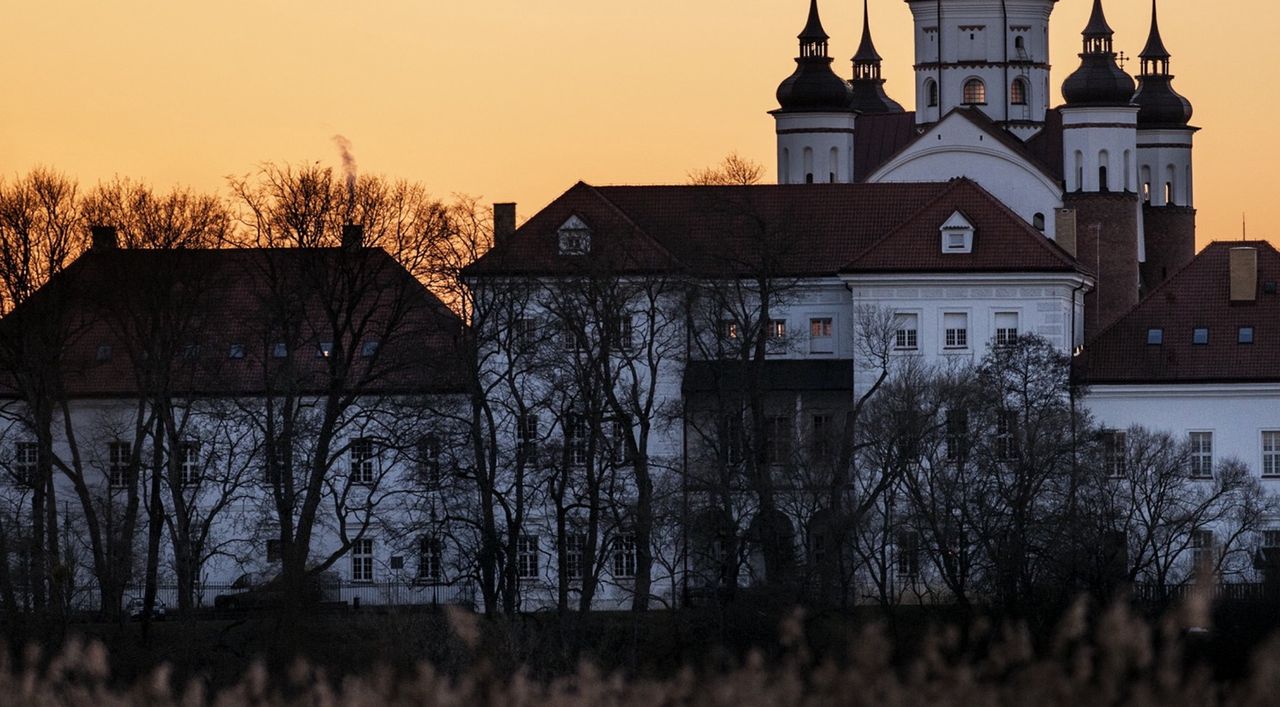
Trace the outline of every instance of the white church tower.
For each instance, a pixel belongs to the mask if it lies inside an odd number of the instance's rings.
[[[848,82],[836,75],[831,67],[832,60],[828,52],[828,37],[821,24],[816,0],[811,0],[808,21],[799,36],[799,54],[795,71],[778,86],[776,95],[780,108],[772,111],[776,124],[778,156],[778,181],[782,184],[827,183],[848,183],[853,181],[854,132],[856,113],[852,107],[853,92]]]
[[[914,18],[917,124],[935,123],[953,109],[962,106],[974,106],[1024,140],[1034,135],[1043,126],[1049,105],[1049,19],[1056,0],[907,0]]]

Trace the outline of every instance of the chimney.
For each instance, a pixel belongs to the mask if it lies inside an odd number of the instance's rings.
[[[1230,279],[1230,302],[1251,302],[1256,300],[1258,275],[1257,266],[1257,249],[1253,247],[1232,247],[1229,253]]]
[[[1077,235],[1076,231],[1077,225],[1075,209],[1067,208],[1060,208],[1055,211],[1055,239],[1059,246],[1074,258],[1077,254]]]
[[[494,247],[503,244],[514,232],[516,228],[516,203],[494,203],[493,208],[493,241]]]
[[[114,226],[91,226],[91,252],[100,252],[118,249],[117,228]]]
[[[345,224],[342,228],[342,248],[350,250],[356,250],[362,248],[364,244],[364,233],[363,226],[359,224]]]

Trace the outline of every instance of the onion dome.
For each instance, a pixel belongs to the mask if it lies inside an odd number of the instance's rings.
[[[832,60],[828,54],[828,36],[823,29],[818,13],[817,0],[811,0],[808,22],[798,37],[800,50],[795,71],[779,85],[776,95],[782,111],[848,111],[851,98],[851,90],[849,84],[835,74],[831,67]]]
[[[1083,33],[1083,51],[1080,55],[1082,65],[1063,82],[1062,91],[1067,106],[1094,105],[1130,105],[1134,94],[1134,80],[1117,65],[1112,39],[1114,33],[1107,22],[1103,10],[1101,0],[1094,0],[1092,15]]]
[[[1153,0],[1151,27],[1148,40],[1140,55],[1141,65],[1137,92],[1132,101],[1140,107],[1137,119],[1140,126],[1156,127],[1161,126],[1181,127],[1188,124],[1194,112],[1189,101],[1174,90],[1171,85],[1173,76],[1169,73],[1170,54],[1165,47],[1159,32],[1156,4]]]
[[[881,77],[881,57],[876,50],[871,36],[867,0],[864,0],[863,30],[860,44],[853,60],[854,77],[850,83],[852,90],[852,100],[849,107],[863,113],[897,113],[904,112],[902,106],[888,97],[883,88],[885,81]]]

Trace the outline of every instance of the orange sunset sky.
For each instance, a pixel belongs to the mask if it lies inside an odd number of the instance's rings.
[[[594,183],[683,183],[689,170],[714,163],[732,150],[766,165],[769,181],[774,177],[773,90],[790,73],[808,0],[452,0],[221,0],[201,3],[152,0],[44,0],[7,4],[0,52],[0,174],[10,176],[40,164],[58,168],[89,184],[120,173],[164,187],[179,183],[206,190],[222,189],[225,175],[248,173],[258,162],[315,160],[339,166],[334,134],[349,138],[361,170],[421,181],[436,194],[469,193],[490,201],[517,200],[522,220],[579,179]],[[1280,207],[1268,169],[1280,161],[1280,136],[1272,126],[1280,110],[1274,75],[1280,55],[1280,8],[1263,0],[1161,0],[1161,29],[1173,57],[1174,86],[1193,102],[1198,133],[1195,160],[1199,241],[1240,238],[1242,213],[1248,212],[1249,236],[1278,239]],[[890,95],[912,109],[911,16],[902,0],[872,0],[870,13]],[[1054,90],[1075,66],[1090,0],[1060,0],[1051,27]],[[846,76],[860,31],[861,0],[820,0],[837,71]],[[1150,8],[1147,0],[1106,0],[1118,50],[1135,57],[1146,40]]]

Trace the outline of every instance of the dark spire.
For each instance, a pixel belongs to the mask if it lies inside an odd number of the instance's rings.
[[[1137,119],[1140,127],[1186,127],[1194,111],[1189,101],[1171,87],[1172,76],[1169,71],[1170,54],[1166,48],[1159,33],[1156,4],[1153,0],[1151,29],[1147,43],[1141,54],[1141,69],[1137,92],[1132,101],[1140,107]]]
[[[1089,22],[1083,32],[1083,50],[1081,54],[1081,66],[1063,82],[1062,92],[1067,105],[1128,105],[1133,97],[1134,87],[1133,79],[1118,66],[1112,44],[1113,32],[1106,20],[1101,0],[1095,0]]]
[[[793,74],[779,85],[776,96],[783,111],[848,111],[851,98],[850,85],[831,70],[831,59],[828,54],[828,36],[822,26],[818,11],[817,0],[811,0],[807,23],[799,36],[799,55],[796,59],[797,66]]]
[[[1167,61],[1171,56],[1163,42],[1159,30],[1156,0],[1152,0],[1152,15],[1149,36],[1147,42],[1140,55],[1144,62],[1143,74],[1148,73],[1145,65],[1147,60],[1166,60],[1165,72],[1167,72]]]
[[[868,0],[864,0],[863,27],[861,41],[853,59],[855,68],[861,65],[875,65],[878,78],[880,64],[882,60],[875,47],[872,38],[869,23]]]
[[[811,0],[807,23],[802,31],[798,36],[800,43],[800,57],[820,56],[825,57],[828,51],[828,41],[829,37],[823,28],[818,11],[817,0]]]
[[[861,42],[853,59],[854,76],[851,85],[853,93],[851,107],[862,113],[894,113],[903,112],[902,106],[886,95],[883,86],[885,82],[881,77],[881,57],[876,50],[872,39],[869,22],[868,1],[864,0],[863,27]]]

